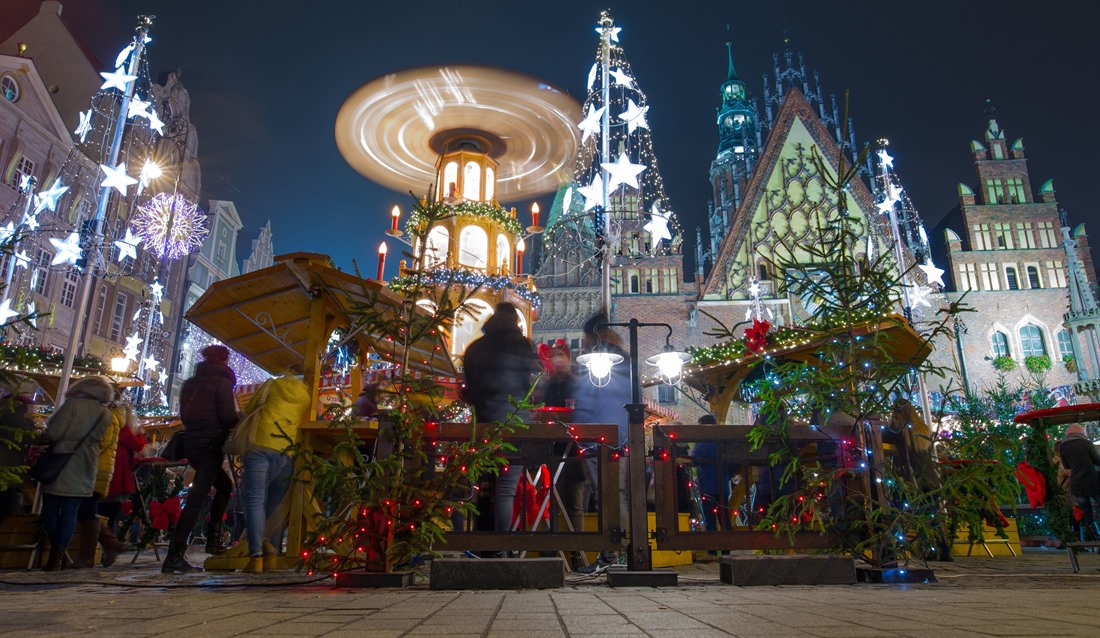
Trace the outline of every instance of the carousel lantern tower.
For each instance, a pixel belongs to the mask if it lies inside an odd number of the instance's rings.
[[[519,221],[515,208],[504,209],[497,198],[530,198],[553,191],[569,178],[579,139],[575,123],[581,117],[580,105],[562,91],[534,78],[489,67],[418,68],[374,80],[351,95],[337,114],[336,142],[345,159],[360,173],[393,190],[420,192],[430,183],[429,194],[422,198],[420,209],[443,207],[446,214],[426,216],[415,210],[406,223],[415,263],[402,263],[400,276],[440,280],[442,287],[461,282],[476,290],[457,314],[449,341],[450,355],[459,363],[467,345],[480,335],[480,328],[499,302],[508,301],[521,313],[523,334],[530,334],[539,301],[532,277],[522,272],[524,238],[540,231],[536,211],[528,228]],[[398,230],[395,213],[390,235],[397,238],[405,234]],[[417,299],[423,305],[438,303],[438,299]]]

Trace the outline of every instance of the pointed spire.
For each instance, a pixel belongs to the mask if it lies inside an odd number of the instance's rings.
[[[736,73],[732,57],[732,41],[727,41],[726,43],[728,55],[728,70],[727,81],[739,80]]]

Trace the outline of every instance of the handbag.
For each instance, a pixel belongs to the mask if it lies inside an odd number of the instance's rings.
[[[56,442],[52,442],[39,456],[35,463],[28,471],[27,476],[43,485],[48,485],[56,482],[74,454],[74,452],[65,453],[55,451]],[[80,439],[74,449],[79,449],[84,443],[98,424],[98,420]]]
[[[160,456],[165,459],[171,461],[178,461],[182,460],[187,456],[184,447],[186,430],[180,430],[173,434],[169,439],[162,450]]]
[[[269,381],[264,384],[262,392],[253,409],[239,421],[237,425],[232,429],[222,449],[225,454],[233,456],[242,456],[250,450],[254,445],[256,438],[261,426],[261,421],[260,417],[263,405],[266,400],[273,381]]]

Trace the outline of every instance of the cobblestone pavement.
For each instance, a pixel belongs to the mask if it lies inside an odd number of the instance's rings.
[[[18,571],[0,573],[0,627],[5,638],[28,636],[165,636],[199,638],[230,636],[299,636],[354,637],[445,636],[449,638],[480,637],[636,636],[705,638],[711,636],[841,637],[1100,636],[1100,555],[1081,555],[1082,574],[1072,574],[1064,551],[1030,551],[1020,558],[970,558],[932,565],[940,582],[927,585],[796,586],[743,588],[721,584],[714,560],[680,568],[680,585],[673,588],[610,588],[603,577],[569,577],[564,588],[551,590],[431,592],[424,573],[410,589],[333,589],[330,580],[289,573],[255,575],[235,574],[161,575],[151,554],[112,568],[53,573]]]

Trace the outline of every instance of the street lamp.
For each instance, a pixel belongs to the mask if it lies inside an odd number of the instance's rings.
[[[644,327],[663,327],[667,329],[666,344],[662,352],[645,360],[651,365],[657,366],[663,379],[670,383],[680,379],[683,364],[691,360],[690,354],[675,351],[670,344],[672,326],[664,323],[643,323],[633,319],[626,323],[598,323],[595,330],[605,327],[626,327],[629,331],[629,348],[632,402],[624,406],[628,414],[627,458],[629,469],[629,520],[628,575],[623,578],[631,584],[640,584],[643,580],[654,585],[676,584],[676,572],[653,572],[648,539],[645,496],[645,455],[644,414],[638,356],[638,329]],[[597,346],[594,352],[578,357],[578,362],[586,366],[593,384],[601,387],[607,384],[612,367],[623,360],[621,355],[608,352]],[[615,578],[616,572],[609,572],[609,579]],[[643,577],[639,572],[648,572]]]
[[[111,369],[114,373],[123,374],[128,373],[130,368],[130,360],[124,357],[113,357],[111,360]]]

